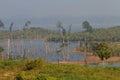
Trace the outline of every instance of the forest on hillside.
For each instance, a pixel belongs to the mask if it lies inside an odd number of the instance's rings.
[[[66,41],[68,39],[71,41],[75,41],[84,40],[86,38],[87,40],[98,41],[119,41],[120,39],[120,26],[114,26],[116,27],[104,28],[94,28],[92,32],[80,31],[82,32],[70,32],[66,30],[66,34],[65,37]],[[60,38],[60,32],[54,30],[50,30],[38,27],[38,28],[31,27],[33,28],[23,29],[25,30],[21,30],[7,31],[9,30],[4,31],[0,31],[0,39],[7,39],[11,37],[14,39],[41,39],[46,38],[51,41],[55,41],[60,40],[61,36]]]

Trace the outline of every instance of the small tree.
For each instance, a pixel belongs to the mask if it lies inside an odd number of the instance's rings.
[[[111,57],[111,53],[112,54],[108,45],[106,44],[108,43],[103,42],[99,44],[96,46],[96,52],[99,57],[103,62],[103,66],[104,65],[104,61]]]
[[[93,31],[92,27],[88,21],[84,21],[82,24],[83,28],[87,31],[85,32],[92,32]]]

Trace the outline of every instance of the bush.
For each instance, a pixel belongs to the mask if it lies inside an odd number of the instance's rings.
[[[41,58],[39,58],[35,60],[31,59],[27,59],[27,60],[25,64],[25,70],[30,70],[35,68],[36,67],[43,68],[43,67],[45,64],[44,60]]]
[[[25,64],[25,70],[30,70],[32,69],[37,65],[33,62],[35,61],[31,59],[27,59],[26,63]]]
[[[46,64],[45,63],[44,59],[43,58],[39,58],[34,61],[36,65],[36,67],[40,68],[40,69],[44,68]]]
[[[20,73],[16,75],[15,80],[23,80],[22,75]]]
[[[15,77],[15,80],[57,80],[57,78],[48,76],[46,75],[39,74],[33,73],[32,72],[28,73],[20,72],[22,73],[18,73]]]

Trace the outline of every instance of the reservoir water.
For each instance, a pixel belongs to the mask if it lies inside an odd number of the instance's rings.
[[[12,41],[6,40],[2,40],[4,41],[0,41],[0,45],[3,45],[5,49],[3,53],[3,57],[4,56],[7,54],[17,57],[15,56],[22,56],[23,53],[27,53],[25,55],[30,58],[32,58],[43,57],[45,60],[50,61],[56,61],[58,60],[58,56],[60,61],[64,60],[63,59],[62,54],[62,52],[59,53],[59,57],[57,51],[57,50],[62,48],[60,48],[61,43],[59,42],[47,42],[47,43],[43,40],[10,40]],[[84,59],[84,55],[80,54],[76,54],[75,52],[74,54],[70,51],[73,47],[74,48],[78,46],[78,43],[76,42],[70,42],[68,46],[66,46],[64,52],[65,50],[65,56],[68,62],[69,61],[76,61]],[[47,49],[47,53],[46,51]]]
[[[5,56],[9,53],[10,56],[11,54],[12,58],[17,58],[18,56],[22,56],[24,52],[25,54],[25,56],[29,58],[37,58],[41,57],[45,59],[46,61],[55,62],[59,60],[59,61],[63,61],[63,54],[62,54],[63,49],[60,48],[61,43],[59,42],[46,42],[43,40],[10,40],[12,41],[6,40],[0,40],[0,45],[4,46],[4,52],[2,54],[3,58],[5,58]],[[69,45],[64,48],[64,52],[66,54],[64,54],[66,61],[77,61],[84,60],[84,56],[85,57],[83,54],[73,53],[72,54],[71,49],[75,48],[75,47],[79,46],[78,42],[69,42]],[[120,63],[109,63],[105,64],[105,66],[115,66],[120,67]],[[92,66],[99,65],[101,64],[90,64]],[[57,53],[57,50],[62,50],[60,53]]]

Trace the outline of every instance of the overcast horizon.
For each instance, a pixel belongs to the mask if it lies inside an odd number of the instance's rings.
[[[0,18],[38,18],[54,16],[57,17],[73,17],[90,16],[116,16],[120,17],[120,4],[119,6],[120,0],[0,0],[0,8],[1,12],[0,14]]]
[[[75,29],[79,31],[82,23],[82,21],[87,20],[94,26],[92,27],[109,27],[113,26],[120,25],[120,4],[119,6],[120,0],[0,0],[0,19],[5,23],[6,29],[8,29],[11,22],[12,22],[16,23],[14,25],[18,30],[18,28],[22,28],[26,20],[30,20],[32,22],[31,26],[37,27],[35,26],[42,27],[52,29],[57,29],[55,28],[57,20],[58,21],[62,21],[65,26],[72,24]]]

